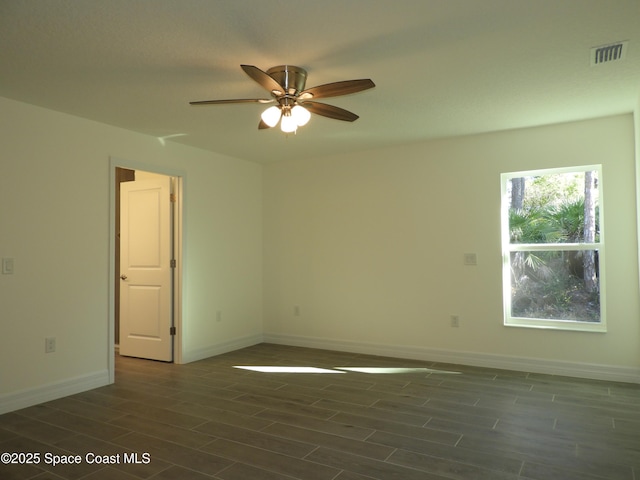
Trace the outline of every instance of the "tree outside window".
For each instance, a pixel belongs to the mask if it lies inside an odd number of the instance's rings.
[[[597,331],[606,331],[603,315],[603,280],[604,248],[603,239],[601,170],[600,165],[502,174],[503,207],[502,212],[503,273],[505,325]]]

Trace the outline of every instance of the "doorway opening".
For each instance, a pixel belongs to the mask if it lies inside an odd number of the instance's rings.
[[[111,182],[112,200],[111,204],[110,299],[108,360],[111,384],[115,381],[115,354],[177,363],[182,363],[181,333],[182,289],[182,220],[183,176],[175,172],[159,171],[151,167],[111,159]]]

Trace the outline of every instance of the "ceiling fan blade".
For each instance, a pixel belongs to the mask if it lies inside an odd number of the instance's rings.
[[[214,100],[196,101],[188,102],[192,105],[207,105],[222,104],[245,103],[257,103],[264,104],[271,103],[275,101],[274,99],[224,99],[222,100]]]
[[[359,116],[347,110],[334,106],[316,102],[308,101],[303,103],[303,106],[312,113],[313,113],[333,119],[351,122],[358,120]]]
[[[273,78],[265,72],[254,66],[250,65],[241,65],[241,67],[249,77],[250,77],[268,91],[278,95],[284,94],[282,86]]]
[[[258,127],[259,131],[260,130],[266,129],[273,128],[268,125],[262,120],[260,120]]]
[[[375,87],[374,82],[370,79],[360,79],[356,80],[350,80],[330,83],[312,87],[301,92],[299,97],[302,101],[306,98],[322,98],[340,96],[355,93]]]

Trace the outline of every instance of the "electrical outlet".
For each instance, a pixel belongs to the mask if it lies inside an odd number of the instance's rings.
[[[222,320],[222,313],[219,309],[216,314],[216,320],[217,322],[221,322]]]
[[[451,315],[450,318],[451,327],[456,328],[460,327],[460,319],[459,315]]]
[[[299,305],[295,305],[293,310],[294,316],[300,316],[300,307]]]
[[[56,351],[56,338],[54,337],[48,337],[46,338],[45,339],[45,353],[52,353]]]

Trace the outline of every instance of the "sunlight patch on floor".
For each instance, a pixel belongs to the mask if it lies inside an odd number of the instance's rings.
[[[233,366],[235,368],[265,373],[312,373],[335,374],[341,374],[349,372],[365,373],[370,374],[394,374],[417,373],[428,374],[432,373],[439,374],[460,374],[461,372],[437,370],[421,367],[334,367],[334,369],[330,369],[306,366]]]
[[[420,367],[335,367],[336,369],[369,374],[390,374],[413,373],[424,373],[453,374],[460,374],[460,372],[437,370]]]
[[[326,373],[337,374],[346,373],[346,372],[335,370],[304,366],[233,366],[236,368],[260,372],[267,373]]]

